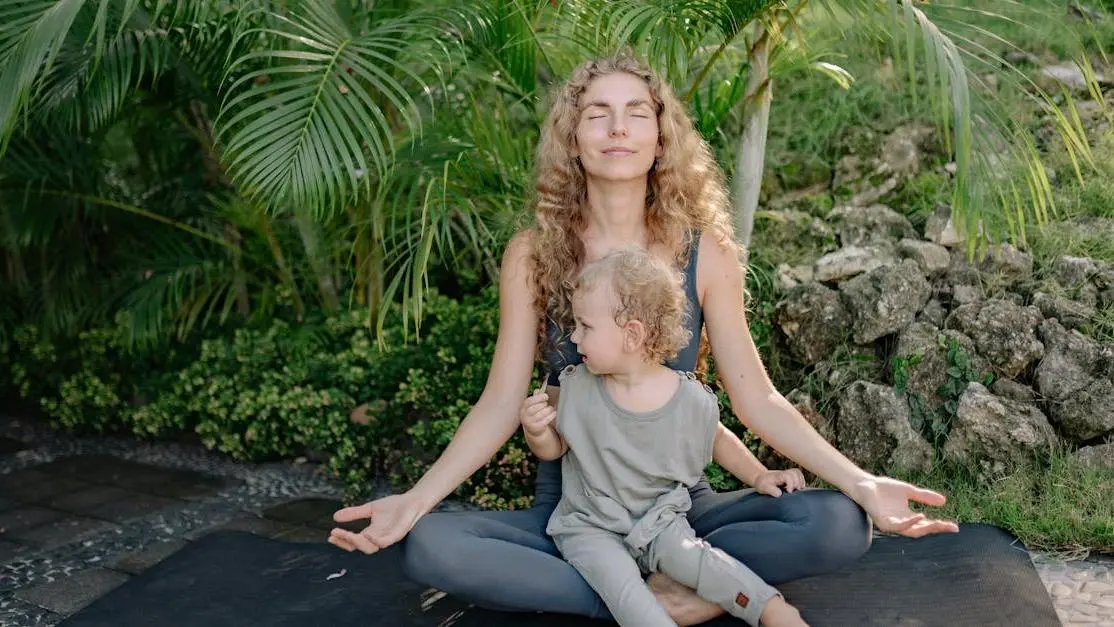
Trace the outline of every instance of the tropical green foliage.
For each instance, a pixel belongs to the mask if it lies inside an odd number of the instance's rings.
[[[0,238],[4,267],[0,290],[13,318],[37,321],[45,333],[73,333],[126,312],[128,346],[185,338],[201,328],[279,316],[296,322],[317,310],[365,309],[381,337],[385,302],[401,303],[409,326],[420,319],[430,286],[454,295],[473,292],[496,273],[501,244],[528,219],[531,156],[550,87],[584,57],[629,45],[648,57],[681,94],[727,171],[742,182],[763,169],[763,151],[744,153],[746,143],[766,139],[765,124],[755,124],[753,104],[770,98],[776,81],[793,81],[800,71],[819,70],[849,89],[854,79],[831,51],[848,38],[868,39],[889,48],[911,91],[926,102],[958,167],[952,203],[963,224],[1013,230],[1050,212],[1049,187],[1029,130],[994,106],[996,98],[970,86],[985,65],[1000,65],[1011,45],[989,28],[995,23],[1013,25],[1013,2],[974,2],[957,6],[886,0],[672,0],[604,2],[600,0],[466,2],[207,0],[9,0],[0,11]],[[1091,155],[1075,119],[1006,63],[1012,82],[998,90],[1040,103],[1070,150],[1079,175],[1086,171]],[[738,212],[753,212],[758,195],[736,193]],[[759,49],[769,72],[753,72]],[[1016,177],[985,176],[1015,166]]]
[[[937,205],[950,203],[974,245],[977,225],[1028,244],[1041,268],[1066,252],[1114,260],[1109,239],[1066,223],[1038,229],[1054,212],[1111,217],[1110,136],[1085,138],[1071,94],[1037,81],[1031,52],[1080,63],[1090,79],[1083,97],[1105,108],[1090,68],[1114,40],[1112,20],[1094,24],[1052,0],[811,0],[519,0],[412,2],[404,0],[9,0],[0,5],[0,395],[26,399],[60,427],[83,432],[191,438],[241,460],[305,456],[322,462],[360,496],[374,475],[411,485],[440,453],[482,389],[494,347],[498,311],[492,284],[504,241],[529,220],[532,157],[551,88],[584,57],[630,45],[646,56],[676,89],[732,181],[739,219],[783,193],[818,188],[792,205],[806,212],[798,229],[772,228],[772,212],[759,212],[748,275],[751,331],[778,389],[809,391],[821,414],[829,414],[842,380],[873,378],[888,367],[869,349],[841,346],[825,366],[805,371],[777,346],[775,268],[835,247],[834,236],[807,227],[850,195],[833,177],[843,156],[876,154],[879,137],[909,119],[937,124],[937,145],[918,172],[885,200],[920,228]],[[1071,543],[1109,546],[1109,525],[1078,535],[1059,484],[1079,469],[1057,465],[1051,484],[1019,475],[1017,493],[986,495],[955,468],[923,479],[995,508],[957,511],[1045,538],[1047,547]],[[457,495],[487,507],[521,507],[530,502],[533,461],[517,435]],[[729,412],[723,392],[724,420],[770,465],[784,462],[751,438]],[[955,352],[945,398],[975,376]],[[1114,312],[1106,310],[1095,320],[1095,337],[1114,338]],[[716,488],[737,488],[736,480],[714,465],[707,472]],[[1032,512],[1032,484],[1046,492],[1049,516]],[[1108,476],[1081,483],[1086,494],[1108,494]],[[929,430],[947,431],[947,407],[924,421]],[[1109,501],[1095,498],[1087,517],[1109,520]],[[421,343],[411,342],[421,319]]]

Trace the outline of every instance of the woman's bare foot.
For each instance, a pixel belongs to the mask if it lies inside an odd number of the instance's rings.
[[[691,589],[660,573],[654,573],[647,579],[648,586],[670,616],[681,627],[703,623],[724,613],[723,609],[717,605],[701,598]]]
[[[806,622],[802,619],[797,609],[786,602],[782,596],[774,596],[767,603],[760,617],[759,624],[763,627],[808,627]]]

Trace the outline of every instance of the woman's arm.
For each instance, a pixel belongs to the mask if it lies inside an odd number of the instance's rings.
[[[715,362],[733,408],[740,421],[776,450],[841,490],[860,505],[879,529],[912,537],[942,532],[958,532],[958,526],[952,521],[930,519],[924,514],[911,511],[909,501],[935,506],[945,505],[946,499],[942,494],[887,477],[875,476],[859,468],[826,441],[774,387],[766,372],[750,333],[743,303],[743,273],[737,259],[709,233],[701,241],[697,283],[704,296],[702,300],[705,322]]]
[[[705,322],[717,372],[722,381],[733,409],[741,422],[777,451],[854,498],[858,484],[870,479],[871,475],[858,467],[827,442],[774,387],[766,372],[750,333],[746,318],[743,295],[743,272],[733,254],[716,240],[716,236],[709,232],[702,239],[699,252],[698,283],[704,295],[702,302]]]
[[[517,235],[508,243],[501,263],[499,294],[500,319],[495,351],[490,372],[481,396],[461,423],[451,442],[437,460],[409,491],[422,502],[425,513],[429,511],[487,462],[519,427],[518,409],[528,392],[537,342],[538,318],[534,309],[532,283],[532,234],[525,232]]]
[[[530,286],[532,241],[530,233],[522,233],[509,242],[503,258],[500,280],[500,324],[492,366],[480,398],[462,422],[449,445],[432,466],[412,488],[403,494],[391,495],[360,505],[341,509],[334,513],[334,520],[339,523],[368,519],[369,523],[359,534],[340,527],[332,528],[328,541],[344,550],[372,554],[401,540],[422,517],[489,460],[519,426],[518,410],[528,391],[537,339],[538,318],[534,312],[532,290]]]

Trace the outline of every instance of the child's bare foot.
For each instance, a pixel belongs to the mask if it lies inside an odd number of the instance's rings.
[[[807,627],[807,623],[801,617],[797,609],[786,602],[782,596],[775,596],[769,600],[760,617],[759,624],[763,627]]]
[[[681,627],[703,623],[724,613],[724,609],[717,605],[701,598],[691,589],[660,573],[654,573],[647,579],[648,586],[670,616]]]

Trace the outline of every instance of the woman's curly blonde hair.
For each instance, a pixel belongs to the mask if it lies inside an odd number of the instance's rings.
[[[577,129],[582,108],[580,98],[594,78],[624,72],[645,81],[656,108],[662,154],[649,171],[646,205],[647,247],[662,246],[671,251],[677,267],[684,267],[694,236],[709,230],[738,256],[723,174],[714,160],[708,145],[693,126],[691,118],[668,84],[662,81],[641,59],[626,51],[611,56],[587,61],[576,68],[557,93],[541,132],[536,158],[534,249],[533,255],[535,306],[544,323],[539,336],[547,343],[544,320],[552,320],[562,329],[572,328],[571,299],[573,281],[585,261],[585,250],[580,236],[587,226],[588,210],[585,171],[575,155]]]
[[[658,257],[639,247],[628,247],[614,251],[584,266],[574,281],[573,290],[578,295],[602,287],[606,288],[611,296],[615,323],[621,327],[631,320],[640,321],[645,331],[642,348],[644,358],[651,363],[661,363],[676,356],[692,338],[686,322],[686,308],[682,273]]]

